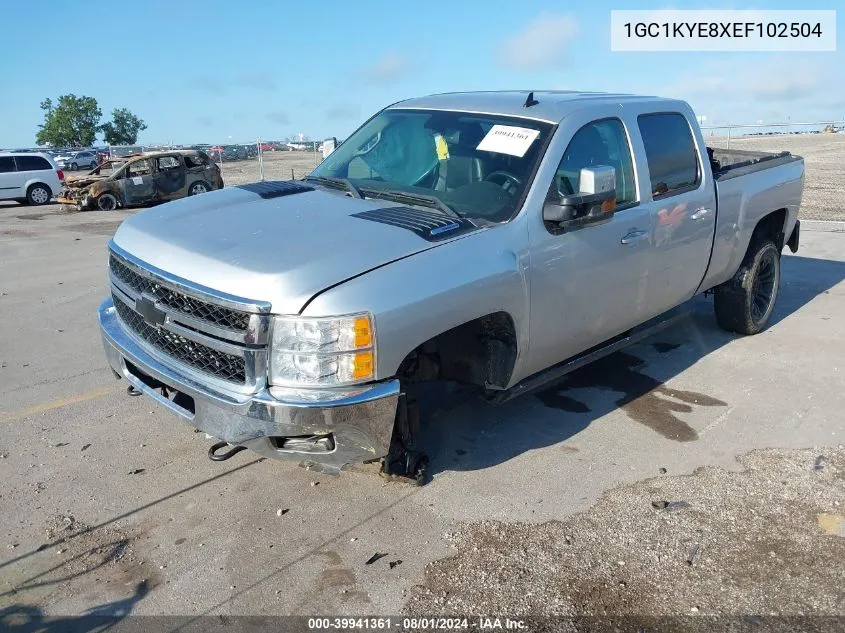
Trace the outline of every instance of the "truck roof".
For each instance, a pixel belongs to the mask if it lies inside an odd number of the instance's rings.
[[[599,103],[649,102],[678,103],[678,101],[654,96],[614,93],[575,91],[511,90],[507,91],[488,91],[444,93],[409,99],[393,104],[390,108],[403,108],[459,111],[503,115],[557,123],[569,113],[584,106],[585,102]],[[530,107],[525,107],[527,97],[532,91],[537,104]]]

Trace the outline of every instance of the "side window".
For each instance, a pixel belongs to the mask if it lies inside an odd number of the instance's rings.
[[[177,158],[173,156],[162,156],[157,159],[157,164],[159,172],[160,171],[173,169],[177,169],[181,166]]]
[[[697,187],[700,182],[700,172],[697,152],[689,125],[685,117],[678,113],[657,113],[638,116],[638,124],[645,148],[651,183],[652,193],[655,198],[667,196]]]
[[[11,156],[0,157],[0,173],[8,173],[16,171],[15,159]]]
[[[45,159],[39,156],[26,156],[22,155],[16,157],[17,165],[19,171],[33,171],[52,170],[53,168],[51,164]]]
[[[580,190],[580,173],[583,168],[599,166],[612,166],[616,171],[616,202],[619,207],[636,201],[636,191],[632,159],[627,135],[620,119],[610,118],[589,123],[576,132],[565,151],[556,173],[555,182],[558,192],[563,196],[577,194]]]
[[[185,155],[184,157],[185,163],[187,168],[193,168],[202,167],[208,164],[206,159],[205,159],[199,155]]]
[[[143,159],[132,163],[127,166],[126,173],[126,177],[137,177],[151,174],[151,165],[149,159]]]

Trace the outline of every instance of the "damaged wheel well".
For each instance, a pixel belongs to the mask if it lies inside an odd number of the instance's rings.
[[[483,388],[504,389],[510,380],[517,356],[517,345],[515,325],[510,315],[505,312],[496,312],[478,318],[441,333],[420,345],[405,357],[398,370],[397,377],[405,383],[412,383],[447,380]]]

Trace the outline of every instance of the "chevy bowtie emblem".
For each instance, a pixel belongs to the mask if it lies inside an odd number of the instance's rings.
[[[154,301],[145,296],[136,300],[136,311],[144,318],[145,322],[157,328],[159,328],[165,321],[165,312],[159,309],[155,306]]]

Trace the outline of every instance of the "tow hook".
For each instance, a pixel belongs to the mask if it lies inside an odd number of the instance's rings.
[[[133,396],[133,397],[142,395],[142,392],[131,385],[129,385],[126,390],[126,391],[129,396]]]
[[[226,441],[221,441],[211,446],[208,451],[208,456],[210,460],[218,462],[228,460],[236,454],[247,449],[243,446],[234,446],[228,451],[218,455],[218,451],[230,445]]]

